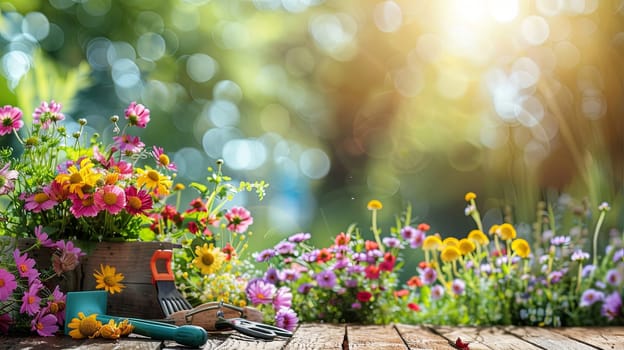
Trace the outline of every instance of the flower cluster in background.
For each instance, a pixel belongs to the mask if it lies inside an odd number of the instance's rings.
[[[64,324],[65,306],[65,295],[57,284],[52,283],[56,278],[73,269],[77,266],[80,258],[84,253],[70,241],[59,240],[55,241],[51,240],[41,227],[37,227],[33,233],[36,238],[30,246],[21,250],[15,246],[15,240],[4,239],[0,241],[2,254],[0,258],[0,334],[6,334],[10,332],[34,332],[42,336],[53,336]],[[41,248],[52,250],[52,261],[40,262],[51,267],[42,269],[30,254]]]
[[[250,282],[247,291],[251,302],[269,313],[278,306],[292,307],[295,313],[290,317],[308,321],[382,323],[426,323],[444,325],[508,325],[561,326],[622,324],[624,320],[622,304],[622,282],[624,270],[624,247],[621,233],[612,230],[604,252],[597,244],[608,205],[604,203],[599,207],[592,237],[588,237],[592,220],[591,216],[575,214],[568,218],[565,206],[548,207],[541,202],[538,212],[538,219],[530,231],[525,224],[520,231],[508,221],[493,225],[485,233],[476,202],[476,194],[468,193],[465,198],[468,203],[465,214],[473,218],[477,227],[463,237],[443,237],[438,233],[431,234],[428,224],[412,225],[410,208],[397,220],[397,224],[383,239],[376,223],[377,211],[383,207],[378,201],[370,201],[369,208],[372,212],[372,239],[366,240],[362,233],[352,227],[336,236],[329,247],[318,248],[308,244],[311,234],[298,233],[255,255],[256,261],[268,264],[261,277]],[[404,270],[402,256],[422,256],[421,262]],[[416,272],[403,283],[398,278],[401,273]],[[565,228],[558,224],[558,220],[569,223]]]
[[[170,193],[176,168],[161,147],[147,148],[140,138],[127,133],[131,128],[145,128],[150,120],[150,111],[142,105],[132,102],[124,111],[125,124],[122,130],[118,124],[121,120],[117,115],[110,118],[114,136],[106,145],[98,134],[88,135],[84,132],[87,119],[78,119],[79,130],[70,134],[62,123],[65,119],[60,102],[43,102],[33,111],[31,127],[26,129],[22,111],[14,106],[5,106],[0,109],[0,135],[12,134],[23,149],[16,159],[12,148],[5,148],[0,153],[0,194],[8,198],[8,205],[0,211],[3,231],[15,236],[28,236],[34,227],[42,224],[53,238],[69,238],[95,241],[120,239],[129,240],[140,238],[149,219],[148,214],[163,204],[163,198]],[[152,165],[142,165],[147,158],[152,159]]]
[[[241,182],[237,185],[231,184],[231,178],[222,174],[223,161],[218,160],[216,169],[209,168],[210,176],[207,177],[207,184],[191,182],[190,187],[198,191],[198,196],[189,203],[186,209],[180,209],[170,204],[152,216],[153,222],[152,229],[157,239],[175,242],[182,246],[174,250],[174,257],[176,284],[186,298],[194,305],[206,302],[218,301],[242,307],[248,305],[244,292],[249,276],[248,271],[254,270],[249,260],[241,258],[248,247],[248,238],[253,234],[249,229],[253,222],[253,218],[249,210],[241,206],[230,204],[235,196],[242,192],[254,192],[261,201],[264,197],[267,184],[263,182]]]

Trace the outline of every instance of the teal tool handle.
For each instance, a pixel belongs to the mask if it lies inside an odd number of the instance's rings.
[[[112,319],[118,322],[127,319],[134,328],[133,333],[149,337],[158,340],[173,340],[180,344],[193,347],[200,347],[206,343],[208,335],[205,329],[197,326],[189,325],[177,326],[161,322],[139,319],[118,317],[106,315],[98,315],[97,318],[101,323],[107,323]]]

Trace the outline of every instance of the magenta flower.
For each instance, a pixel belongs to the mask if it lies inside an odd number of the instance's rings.
[[[299,321],[297,315],[293,309],[287,308],[281,308],[276,312],[275,319],[275,326],[285,329],[289,331],[293,331],[296,327]]]
[[[24,123],[22,119],[22,112],[19,108],[8,105],[4,105],[6,106],[0,108],[0,135],[6,135],[18,130],[23,127]]]
[[[15,276],[11,273],[4,269],[0,268],[0,301],[4,301],[9,298],[17,286],[17,282],[15,280]]]
[[[277,291],[273,299],[273,303],[274,309],[278,310],[282,308],[290,308],[292,305],[292,300],[293,296],[291,291],[290,288],[286,287],[280,287]]]
[[[622,277],[620,273],[617,269],[612,269],[608,271],[605,278],[606,282],[613,286],[618,286],[620,285],[622,281]]]
[[[36,237],[39,244],[44,247],[49,248],[55,247],[55,243],[50,239],[47,233],[43,231],[43,226],[39,225],[34,229],[35,238]]]
[[[97,206],[102,210],[106,210],[111,214],[116,214],[122,211],[126,205],[126,198],[125,193],[123,189],[115,185],[106,185],[95,192],[94,197],[94,201]]]
[[[437,274],[436,270],[430,267],[426,267],[425,269],[421,270],[420,276],[422,280],[423,283],[427,285],[434,283],[437,278]]]
[[[311,238],[311,234],[309,233],[298,233],[293,235],[288,238],[288,241],[295,243],[300,243],[308,240]]]
[[[40,311],[38,315],[31,321],[31,330],[37,332],[41,336],[53,336],[59,329],[57,317],[54,315],[49,313],[45,310]]]
[[[169,157],[164,153],[164,149],[161,147],[153,146],[152,156],[155,158],[158,165],[172,171],[177,171],[177,167],[175,163],[171,162],[170,161]]]
[[[59,325],[64,324],[65,318],[65,313],[66,295],[61,292],[58,285],[57,285],[53,291],[48,297],[48,301],[47,308],[49,312],[55,315]]]
[[[19,249],[15,249],[13,255],[16,266],[19,273],[20,277],[24,278],[28,278],[29,283],[35,279],[39,276],[39,272],[34,268],[35,264],[35,260],[28,257],[26,253],[21,255]]]
[[[51,185],[47,185],[42,188],[41,192],[37,192],[27,196],[24,199],[25,203],[24,208],[29,211],[37,213],[51,209],[59,203],[54,199],[55,195],[53,192]]]
[[[152,198],[147,191],[143,190],[138,190],[135,186],[131,186],[126,188],[125,193],[126,200],[126,204],[125,208],[128,213],[135,215],[145,214],[148,210],[152,209],[153,203]]]
[[[10,164],[6,163],[0,170],[0,195],[4,195],[13,191],[15,187],[15,181],[18,177],[19,173],[15,170],[9,170]]]
[[[440,285],[435,285],[435,286],[431,288],[431,299],[433,300],[437,300],[441,298],[444,294],[444,287],[443,287]]]
[[[580,307],[586,307],[590,306],[596,302],[604,300],[604,294],[602,291],[598,291],[594,289],[586,289],[588,290],[584,291],[581,297],[581,300],[579,304]]]
[[[282,279],[281,274],[276,268],[272,267],[269,267],[265,273],[264,278],[267,282],[274,284],[275,284],[281,280]]]
[[[65,119],[64,114],[60,112],[63,106],[53,100],[49,103],[44,101],[40,105],[40,106],[35,109],[33,113],[33,119],[35,124],[41,124],[43,129],[48,129],[51,124]]]
[[[40,282],[35,282],[30,284],[30,286],[28,290],[24,292],[22,299],[22,305],[20,309],[20,313],[26,313],[31,316],[32,316],[39,312],[41,308],[40,303],[41,299],[38,295],[39,291],[41,290],[42,286]]]
[[[249,211],[242,207],[232,207],[224,216],[228,222],[227,229],[234,232],[241,233],[245,232],[248,228],[253,222],[253,218],[251,216]]]
[[[75,194],[71,194],[70,198],[72,202],[72,206],[70,207],[70,211],[76,218],[85,217],[93,217],[97,216],[100,211],[100,207],[96,203],[93,195],[85,194],[83,198],[81,198]]]
[[[315,279],[319,287],[324,288],[330,289],[334,287],[336,283],[337,278],[334,272],[330,270],[326,270],[317,274]]]
[[[128,154],[138,154],[144,149],[145,145],[138,136],[126,135],[122,135],[120,136],[114,136],[113,139],[115,146],[122,152]]]
[[[130,125],[137,126],[141,128],[145,128],[147,124],[150,120],[150,110],[145,107],[145,106],[141,104],[137,104],[136,102],[132,102],[125,111],[125,117],[128,121]]]
[[[246,290],[247,295],[250,300],[254,305],[263,304],[268,304],[272,303],[275,294],[278,289],[272,284],[260,279],[253,280],[247,285]]]
[[[621,314],[622,304],[621,296],[617,290],[604,299],[604,302],[601,310],[601,314],[606,317],[610,320],[612,320]]]

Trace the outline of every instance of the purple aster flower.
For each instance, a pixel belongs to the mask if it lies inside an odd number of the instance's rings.
[[[619,292],[615,291],[604,299],[604,302],[602,306],[601,314],[611,320],[612,320],[621,314],[622,302]]]
[[[317,249],[313,250],[313,251],[302,254],[301,258],[302,258],[303,261],[310,263],[316,262],[319,254],[319,250]]]
[[[623,248],[614,252],[613,258],[613,262],[618,262],[624,260],[624,248]]]
[[[271,267],[266,270],[264,277],[264,280],[271,283],[271,284],[275,284],[280,281],[282,280],[280,271],[275,268]]]
[[[296,327],[299,321],[297,315],[295,311],[289,308],[281,308],[276,312],[275,319],[275,326],[285,329],[289,331],[293,331]]]
[[[352,302],[351,309],[356,310],[360,310],[362,308],[362,304],[359,302],[354,302],[353,304]]]
[[[297,292],[301,294],[308,294],[313,287],[314,286],[310,283],[303,283],[298,287]]]
[[[431,296],[432,300],[439,300],[444,294],[444,288],[440,285],[435,285],[431,290]]]
[[[420,276],[423,283],[427,285],[434,283],[437,278],[437,274],[436,270],[430,267],[426,267],[426,268],[422,270]]]
[[[295,244],[291,242],[285,241],[281,241],[283,242],[278,243],[274,248],[277,253],[281,255],[293,255],[295,252]]]
[[[299,279],[301,274],[300,271],[293,269],[284,269],[281,274],[282,280],[287,281],[295,281]]]
[[[365,262],[367,261],[367,257],[366,253],[361,252],[357,252],[352,254],[352,259],[356,262]]]
[[[558,283],[561,280],[565,273],[565,271],[553,271],[549,274],[548,279],[552,284]]]
[[[389,248],[400,248],[401,244],[400,240],[394,237],[384,237],[382,240],[383,244],[387,246]]]
[[[408,241],[412,240],[415,235],[416,235],[417,229],[413,227],[408,225],[408,226],[403,227],[400,232],[401,237],[405,240]]]
[[[256,262],[266,262],[272,258],[272,257],[276,256],[276,252],[272,249],[266,249],[256,254],[255,257]]]
[[[358,287],[359,284],[357,279],[353,278],[345,281],[345,286],[348,288],[354,288]]]
[[[605,277],[606,282],[613,286],[618,286],[620,285],[622,281],[622,277],[618,270],[614,269],[610,269],[612,270],[607,271],[606,278]]]
[[[602,291],[598,291],[590,288],[583,292],[580,303],[579,304],[580,307],[586,307],[590,306],[596,302],[601,301],[604,299],[604,294]]]
[[[596,266],[591,264],[583,267],[582,273],[582,277],[585,278],[589,277],[595,270],[596,268]]]
[[[362,274],[365,270],[366,269],[364,266],[360,265],[351,265],[347,267],[347,273],[351,275],[354,274]]]
[[[247,284],[246,291],[247,296],[254,305],[263,304],[269,304],[272,302],[277,289],[274,285],[261,279],[254,279]]]
[[[572,253],[571,258],[571,260],[574,261],[582,261],[588,259],[589,259],[590,256],[589,253],[583,252],[582,250],[578,249],[577,249]]]
[[[350,264],[350,260],[347,258],[340,258],[342,259],[337,259],[335,263],[332,268],[334,270],[339,270],[347,268]]]
[[[421,247],[426,237],[426,233],[424,231],[420,230],[417,229],[413,237],[409,240],[411,249],[412,248],[417,248]]]
[[[459,295],[463,294],[465,290],[465,283],[463,280],[459,279],[454,279],[451,285],[451,288],[454,294]]]
[[[311,238],[311,234],[309,233],[298,233],[289,237],[288,240],[289,241],[293,243],[300,243],[310,239]]]
[[[336,276],[334,272],[330,270],[325,270],[316,275],[316,280],[319,287],[324,288],[330,289],[334,287],[336,283]]]
[[[552,246],[560,246],[567,245],[569,244],[571,239],[570,238],[569,236],[556,236],[552,238],[550,242]]]

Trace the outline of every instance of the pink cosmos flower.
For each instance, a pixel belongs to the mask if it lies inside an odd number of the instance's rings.
[[[95,203],[94,196],[92,195],[85,194],[83,198],[81,198],[75,194],[71,194],[70,198],[72,202],[72,206],[70,207],[70,211],[76,218],[83,217],[96,217],[100,210],[99,206]]]
[[[126,205],[126,198],[125,193],[123,189],[115,185],[107,185],[95,191],[94,198],[95,203],[101,210],[105,210],[112,214],[116,214],[123,210]]]
[[[148,210],[152,209],[153,203],[152,199],[148,192],[144,190],[138,190],[135,186],[131,186],[125,189],[126,204],[125,208],[128,213],[135,215],[145,214]]]
[[[0,334],[8,334],[9,326],[12,322],[12,320],[8,312],[4,314],[0,315]]]
[[[246,293],[251,302],[255,305],[262,304],[270,304],[272,301],[277,289],[274,285],[265,281],[261,279],[257,279],[252,281],[247,285],[246,289]]]
[[[30,195],[27,195],[24,199],[25,202],[24,207],[27,210],[35,213],[39,213],[51,209],[59,203],[54,199],[56,196],[51,185],[47,185],[42,188],[41,192],[37,192]],[[56,184],[56,181],[52,182]]]
[[[37,332],[41,336],[53,336],[59,329],[57,317],[55,315],[48,313],[45,309],[40,311],[38,315],[31,321],[31,330]]]
[[[122,135],[113,137],[114,143],[120,151],[129,154],[135,154],[139,153],[144,149],[145,145],[138,136],[126,135]]]
[[[47,233],[43,231],[43,226],[39,225],[34,229],[35,238],[36,237],[39,244],[44,247],[49,248],[55,247],[55,243],[50,239]]]
[[[48,129],[51,124],[65,119],[64,114],[60,112],[63,106],[53,100],[49,103],[44,101],[40,105],[40,106],[35,109],[33,113],[34,123],[41,124],[43,129]]]
[[[17,288],[17,283],[15,280],[15,276],[11,273],[4,269],[0,268],[0,301],[5,301],[13,292]]]
[[[290,288],[286,287],[280,287],[277,291],[274,298],[273,299],[273,305],[274,309],[278,310],[282,308],[290,308],[292,304],[292,300],[293,296],[291,291]]]
[[[171,163],[169,157],[164,153],[164,149],[161,147],[153,146],[152,156],[154,157],[158,165],[163,167],[169,170],[176,171],[177,171],[177,166],[172,161]]]
[[[20,309],[20,313],[26,313],[31,316],[32,316],[39,312],[41,308],[40,303],[41,299],[38,294],[42,287],[42,285],[39,281],[39,283],[31,283],[29,289],[25,291],[23,296],[21,300],[22,300],[22,305]]]
[[[65,316],[66,295],[61,292],[58,285],[57,285],[53,291],[51,295],[48,296],[48,301],[47,308],[49,312],[55,315],[59,325],[64,324]]]
[[[28,278],[29,282],[35,279],[39,276],[39,272],[34,268],[35,264],[35,259],[29,258],[27,254],[20,254],[19,249],[15,249],[13,255],[16,266],[19,273],[20,277],[24,278]]]
[[[118,174],[120,180],[127,179],[131,178],[134,172],[134,168],[132,164],[123,160],[117,161],[112,158],[108,170],[113,173],[113,172]]]
[[[275,326],[285,329],[289,331],[293,331],[296,327],[299,321],[297,315],[293,309],[287,308],[281,308],[276,312],[275,319]]]
[[[14,181],[18,178],[19,173],[15,170],[9,170],[10,164],[6,163],[0,170],[0,195],[3,195],[13,191],[15,187]]]
[[[251,216],[249,211],[242,207],[232,207],[224,216],[228,222],[227,229],[234,232],[241,233],[245,232],[248,228],[253,222],[253,218]]]
[[[19,108],[8,105],[4,105],[6,106],[0,108],[0,135],[6,135],[18,130],[23,127],[24,123],[22,119],[22,112]]]
[[[145,106],[141,104],[137,104],[136,102],[132,102],[125,111],[125,117],[128,121],[130,125],[134,125],[144,129],[150,120],[150,110],[145,107]]]

